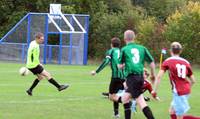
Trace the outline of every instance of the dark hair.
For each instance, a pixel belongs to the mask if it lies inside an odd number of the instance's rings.
[[[38,39],[45,36],[44,35],[44,34],[40,32],[38,32],[37,34],[36,32],[35,38]]]
[[[171,45],[171,51],[175,54],[180,54],[182,50],[182,48],[181,44],[177,42],[173,42]]]
[[[115,37],[111,39],[111,43],[113,47],[120,47],[121,43],[120,39],[116,37]]]
[[[181,48],[171,48],[172,52],[175,54],[180,54],[182,50]]]

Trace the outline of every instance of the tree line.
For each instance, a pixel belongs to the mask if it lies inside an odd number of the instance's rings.
[[[105,50],[107,50],[110,46],[110,39],[113,37],[119,37],[123,42],[123,32],[128,29],[132,29],[136,32],[137,36],[136,42],[144,45],[148,48],[155,58],[158,63],[162,47],[169,48],[169,44],[174,41],[179,41],[183,45],[184,49],[182,55],[193,63],[200,64],[200,33],[199,31],[200,27],[199,22],[200,24],[200,2],[197,0],[47,0],[0,0],[0,21],[1,25],[0,30],[0,38],[19,21],[23,16],[29,12],[49,12],[49,3],[58,3],[62,4],[62,13],[85,14],[90,14],[89,45],[89,58],[94,60],[104,57]]]

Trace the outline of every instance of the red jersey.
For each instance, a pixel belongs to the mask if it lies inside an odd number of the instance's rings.
[[[189,62],[183,58],[177,56],[173,56],[169,58],[164,61],[162,65],[161,69],[165,71],[168,70],[169,72],[170,81],[172,86],[172,90],[179,95],[185,95],[190,93],[191,89],[191,87],[189,81],[188,82],[187,77],[190,77],[192,74],[192,70]]]

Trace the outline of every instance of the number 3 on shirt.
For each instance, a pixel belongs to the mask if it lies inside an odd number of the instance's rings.
[[[139,62],[140,58],[139,52],[138,49],[134,48],[132,50],[131,48],[131,52],[133,55],[132,60],[134,64],[137,64]]]
[[[186,66],[185,65],[177,64],[176,63],[177,73],[178,73],[178,77],[182,78],[186,78]]]

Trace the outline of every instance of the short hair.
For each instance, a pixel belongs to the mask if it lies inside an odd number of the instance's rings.
[[[121,43],[120,39],[116,37],[115,37],[111,39],[111,43],[113,47],[120,47]]]
[[[134,31],[130,30],[126,30],[124,33],[124,39],[127,40],[131,41],[131,40],[135,39],[135,35]]]
[[[35,38],[38,39],[45,36],[44,35],[44,34],[40,32],[39,32],[35,34]]]
[[[173,54],[180,54],[182,50],[182,45],[178,42],[173,42],[171,45],[171,50]]]

